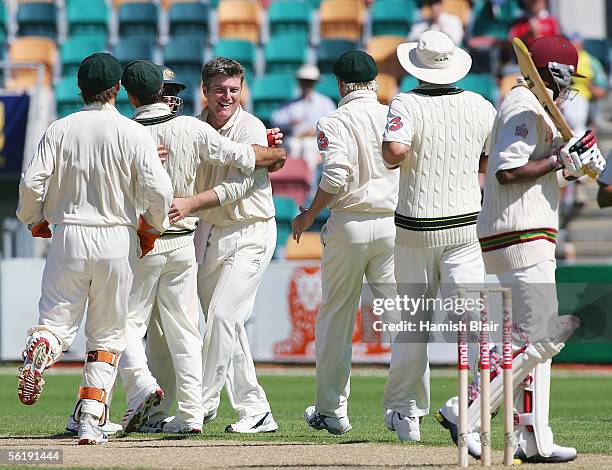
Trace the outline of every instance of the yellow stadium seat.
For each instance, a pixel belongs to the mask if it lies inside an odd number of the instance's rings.
[[[43,64],[45,71],[43,83],[47,86],[51,86],[53,71],[57,58],[57,47],[55,41],[45,37],[29,36],[16,38],[11,45],[9,51],[9,60],[11,63],[22,62],[37,62]],[[26,68],[22,69],[14,69],[12,73],[12,78],[7,80],[6,87],[12,89],[25,89],[34,87],[37,83],[37,72],[35,69]]]
[[[405,70],[401,66],[397,57],[396,51],[398,45],[407,41],[403,36],[372,36],[368,42],[366,50],[375,60],[379,69],[379,73],[390,74],[398,80],[406,74]]]
[[[465,26],[470,22],[471,8],[468,0],[443,0],[443,4],[442,7],[444,12],[457,16],[461,21],[464,26]],[[421,16],[425,19],[431,18],[431,10],[429,6],[424,6],[421,10]]]
[[[397,80],[394,76],[387,74],[379,74],[376,79],[378,85],[378,89],[377,93],[379,102],[383,104],[388,105],[391,100],[398,92]]]
[[[322,38],[326,38],[347,39],[355,42],[359,42],[362,34],[366,10],[363,0],[324,0],[320,6],[320,33]]]
[[[219,36],[222,38],[242,39],[255,43],[259,42],[262,19],[262,11],[261,6],[258,2],[246,0],[221,0],[217,9],[218,20]]]
[[[304,232],[300,239],[300,243],[295,242],[292,237],[288,238],[285,248],[285,258],[289,260],[320,259],[323,251],[323,247],[320,241],[320,234],[316,232]]]

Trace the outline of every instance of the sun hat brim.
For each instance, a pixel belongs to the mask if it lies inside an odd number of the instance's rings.
[[[471,68],[472,60],[469,54],[461,48],[455,47],[452,57],[452,61],[447,68],[431,68],[424,65],[418,58],[416,53],[417,51],[418,42],[398,44],[397,51],[397,57],[402,67],[411,75],[418,79],[429,83],[438,84],[448,84],[453,83],[466,76]]]

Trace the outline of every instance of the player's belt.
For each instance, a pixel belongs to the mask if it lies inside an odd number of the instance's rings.
[[[149,126],[167,122],[177,117],[176,113],[156,117],[146,118],[134,118],[133,120],[145,126]]]
[[[455,228],[476,224],[479,212],[475,212],[471,213],[453,216],[433,218],[417,218],[409,217],[396,213],[395,214],[395,226],[408,230],[415,231],[434,231]]]
[[[550,228],[538,228],[520,231],[507,232],[479,239],[481,246],[482,252],[487,252],[504,248],[514,245],[539,240],[544,240],[554,244],[556,243],[557,235],[557,230]]]

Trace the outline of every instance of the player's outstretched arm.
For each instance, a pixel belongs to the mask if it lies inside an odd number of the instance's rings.
[[[387,168],[392,169],[398,168],[401,164],[407,157],[410,151],[410,146],[399,142],[385,141],[382,145],[382,151],[383,159]]]
[[[273,147],[264,147],[253,143],[252,147],[255,152],[255,167],[265,167],[270,169],[270,171],[276,171],[283,167],[287,157],[285,149]]]
[[[539,160],[531,160],[519,167],[510,169],[497,171],[495,175],[498,181],[502,185],[523,183],[532,181],[550,172],[560,170],[562,166],[559,160],[555,155],[551,155],[550,157]]]
[[[313,200],[309,208],[300,207],[301,213],[295,217],[292,223],[292,235],[294,240],[299,243],[301,235],[311,227],[316,217],[323,209],[329,205],[334,196],[334,194],[327,192],[320,187],[319,187]]]

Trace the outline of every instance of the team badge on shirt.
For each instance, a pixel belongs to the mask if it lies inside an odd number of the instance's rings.
[[[388,130],[391,131],[396,131],[402,128],[403,124],[400,116],[396,116],[389,120],[388,125]]]
[[[516,126],[515,131],[515,136],[526,138],[529,132],[528,128],[527,128],[526,124],[520,124],[522,125]]]
[[[323,131],[320,131],[317,136],[317,142],[319,150],[323,151],[327,149],[329,144],[329,143],[328,139]]]

